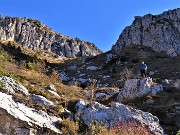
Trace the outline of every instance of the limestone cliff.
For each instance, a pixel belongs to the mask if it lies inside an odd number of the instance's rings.
[[[116,52],[120,51],[123,46],[127,46],[140,45],[151,47],[157,52],[166,51],[169,55],[173,56],[177,56],[175,55],[180,54],[180,8],[172,10],[170,10],[166,11],[161,14],[157,15],[154,15],[148,14],[141,17],[136,15],[135,19],[131,25],[126,27],[122,32],[119,37],[119,38],[114,46],[113,44],[112,50]]]
[[[40,50],[38,49],[51,51],[53,52],[59,56],[67,57],[72,58],[70,57],[89,56],[94,56],[99,54],[103,52],[99,49],[92,43],[81,40],[78,38],[71,38],[67,36],[65,36],[61,34],[56,33],[56,32],[49,28],[39,21],[31,19],[25,17],[23,18],[12,17],[6,16],[4,19],[1,14],[0,17],[0,41],[7,41],[5,40],[11,41],[15,41],[24,47],[29,48],[35,50]]]

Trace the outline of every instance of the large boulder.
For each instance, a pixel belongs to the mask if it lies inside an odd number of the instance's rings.
[[[5,76],[1,76],[0,79],[1,84],[2,82],[2,88],[5,93],[13,94],[17,93],[21,93],[27,95],[29,95],[29,93],[27,89],[22,85],[16,81],[9,77]]]
[[[159,121],[157,117],[152,115],[151,113],[141,111],[136,109],[130,108],[120,103],[115,102],[111,104],[111,107],[106,107],[103,105],[97,102],[93,102],[92,105],[82,100],[79,100],[76,105],[77,108],[76,117],[80,117],[82,121],[85,125],[89,125],[92,121],[100,124],[104,124],[105,126],[110,127],[118,126],[119,123],[117,122],[122,121],[135,121],[139,123],[143,126],[146,126],[150,131],[156,135],[161,135],[163,134],[163,130],[161,126],[159,125]]]
[[[119,93],[117,97],[117,101],[120,102],[121,102],[133,99],[137,97],[141,97],[146,95],[149,94],[156,94],[158,92],[163,90],[163,86],[159,84],[153,82],[151,78],[147,77],[148,78],[136,79],[130,79],[126,81],[124,87]]]
[[[59,134],[61,134],[61,131],[55,126],[55,122],[57,121],[61,121],[63,119],[53,116],[49,116],[46,112],[42,111],[39,111],[35,109],[27,107],[27,106],[21,103],[16,103],[13,99],[11,95],[9,95],[0,92],[0,120],[1,118],[0,125],[0,130],[2,134],[15,135],[47,135],[48,133],[52,135]]]

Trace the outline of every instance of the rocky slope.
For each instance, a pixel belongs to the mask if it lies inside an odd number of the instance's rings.
[[[140,45],[151,47],[156,51],[159,52],[163,51],[167,52],[167,54],[171,56],[175,56],[180,53],[180,10],[179,8],[177,9],[171,10],[161,13],[163,14],[156,15],[148,14],[141,17],[136,15],[135,19],[131,25],[126,27],[121,34],[115,45],[111,49],[116,52],[120,51],[123,46],[127,46]]]
[[[35,99],[31,96],[26,88],[11,78],[10,78],[6,76],[2,76],[1,75],[0,80],[1,85],[0,90],[4,92],[0,92],[0,115],[1,121],[4,124],[0,124],[0,132],[4,134],[9,134],[13,135],[18,134],[18,135],[22,134],[27,135],[46,134],[51,133],[52,135],[57,133],[61,134],[60,130],[55,126],[55,122],[58,121],[62,121],[62,119],[57,117],[48,115],[46,112],[32,108],[31,108],[26,105],[27,103],[23,102],[23,100],[19,101],[15,100],[15,94],[24,94],[26,99],[30,99],[31,97],[38,105],[40,100],[40,99],[37,98]],[[41,96],[41,102],[46,103],[47,101],[46,97]],[[47,107],[53,106],[53,102],[52,104]],[[35,95],[38,96],[40,95]],[[47,104],[42,104],[45,105]]]
[[[78,56],[94,56],[99,54],[103,52],[99,49],[92,43],[81,40],[78,38],[70,38],[70,37],[59,34],[49,28],[42,23],[36,20],[30,19],[25,17],[23,18],[12,17],[6,16],[4,19],[1,14],[0,17],[0,41],[15,41],[21,45],[26,48],[31,48],[29,49],[37,50],[41,49],[42,50],[46,50],[54,52],[57,56],[61,56],[70,58]]]
[[[46,134],[50,133],[51,135],[56,134],[60,134],[62,133],[58,127],[57,121],[64,121],[59,117],[57,117],[51,114],[50,115],[44,111],[29,107],[27,101],[22,101],[28,99],[32,99],[36,104],[40,104],[48,108],[52,108],[56,104],[39,95],[34,94],[30,94],[25,87],[11,78],[4,76],[0,76],[0,81],[1,85],[0,90],[4,92],[0,92],[0,112],[1,122],[3,122],[5,126],[0,123],[0,129],[1,133],[6,134],[11,134],[13,135],[18,134],[18,135],[22,134],[33,135]],[[88,126],[91,122],[91,120],[97,124],[102,124],[107,127],[111,127],[118,126],[119,122],[126,121],[132,121],[139,124],[143,127],[146,127],[148,131],[153,134],[159,135],[163,134],[163,130],[159,123],[159,119],[148,112],[144,112],[140,110],[127,107],[123,104],[117,102],[111,104],[111,107],[107,107],[97,102],[88,103],[83,101],[84,100],[80,100],[70,108],[76,108],[74,114],[68,111],[67,112],[69,113],[68,117],[76,119],[79,118],[81,123]],[[26,99],[17,100],[17,94],[24,94]],[[53,85],[49,85],[47,88],[52,90],[55,89]],[[143,90],[148,92],[148,87]],[[52,104],[47,104],[50,103]],[[92,119],[91,117],[92,114]]]

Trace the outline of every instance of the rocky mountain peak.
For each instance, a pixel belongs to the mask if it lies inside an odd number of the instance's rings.
[[[37,20],[26,18],[27,17],[22,18],[6,16],[4,19],[2,15],[0,15],[0,41],[15,41],[21,45],[22,47],[29,48],[35,50],[46,50],[54,52],[57,56],[68,57],[68,58],[84,56],[94,56],[102,53],[102,51],[95,46],[95,44],[85,41],[81,40],[78,38],[71,38],[67,36],[57,33],[50,28],[48,27],[44,24]]]
[[[119,38],[114,46],[113,44],[112,50],[116,52],[120,51],[123,46],[128,46],[141,45],[145,46],[150,47],[157,52],[161,52],[162,51],[167,52],[167,54],[171,56],[175,56],[180,53],[180,8],[176,8],[178,9],[170,10],[166,11],[161,14],[157,15],[148,14],[141,17],[142,16],[135,16],[135,19],[131,25],[126,27],[122,32],[119,37]]]

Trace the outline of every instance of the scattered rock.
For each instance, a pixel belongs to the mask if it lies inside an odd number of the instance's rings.
[[[49,84],[47,87],[48,90],[51,90],[56,92],[56,89],[54,85],[53,84]]]
[[[167,79],[164,80],[166,84],[169,84],[169,80]]]
[[[48,106],[52,106],[53,104],[54,103],[48,100],[44,97],[40,95],[31,94],[30,97],[30,98],[36,102],[37,103],[41,105],[44,105],[48,107]]]
[[[50,90],[48,90],[48,92],[57,97],[60,98],[59,94],[54,91]]]
[[[94,66],[89,66],[85,69],[87,70],[91,70],[94,71],[100,69],[98,67]]]
[[[107,75],[109,76],[103,76],[103,79],[110,78],[112,76]]]
[[[151,76],[155,74],[155,72],[154,71],[150,71],[149,74]]]
[[[106,94],[104,93],[98,93],[94,95],[96,96],[94,97],[98,98],[103,99],[101,98],[106,98]]]
[[[73,70],[73,71],[77,70],[77,66],[75,65],[67,67],[68,70]]]
[[[155,102],[151,99],[149,99],[145,102],[148,104],[153,104]]]
[[[67,75],[64,71],[59,71],[59,74],[63,81],[69,81],[69,77]]]

